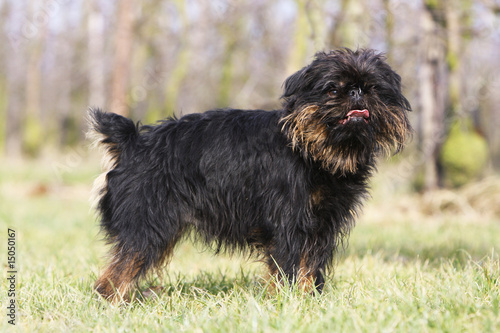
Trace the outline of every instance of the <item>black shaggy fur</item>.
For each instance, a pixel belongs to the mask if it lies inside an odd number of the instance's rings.
[[[177,241],[190,230],[194,230],[205,243],[224,251],[250,250],[264,258],[272,275],[283,273],[285,278],[321,290],[324,283],[324,272],[330,267],[334,253],[353,225],[356,213],[367,193],[367,181],[374,169],[376,155],[380,152],[401,149],[410,128],[406,114],[411,106],[401,93],[400,77],[384,62],[382,56],[371,50],[352,51],[344,49],[328,53],[318,53],[313,63],[288,78],[284,84],[283,109],[274,111],[252,110],[216,110],[163,121],[153,126],[141,126],[124,117],[95,109],[90,111],[91,132],[98,135],[97,142],[106,149],[109,163],[104,179],[97,183],[97,207],[101,217],[101,226],[112,246],[110,263],[96,283],[96,290],[106,298],[128,297],[131,286],[153,269],[158,268],[168,261]]]

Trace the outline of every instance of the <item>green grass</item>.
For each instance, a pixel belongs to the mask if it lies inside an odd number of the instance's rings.
[[[424,216],[416,205],[411,212],[400,209],[399,201],[414,201],[411,195],[388,197],[378,186],[350,238],[348,248],[339,255],[335,274],[328,277],[324,293],[316,296],[306,295],[292,288],[282,288],[274,294],[266,294],[265,273],[260,264],[237,257],[213,256],[208,250],[201,253],[192,244],[186,243],[179,246],[161,284],[167,290],[157,299],[137,300],[130,305],[117,307],[101,301],[91,288],[107,250],[101,241],[93,214],[89,209],[88,196],[92,179],[99,171],[98,162],[79,155],[72,160],[64,159],[16,163],[0,161],[0,224],[4,233],[0,241],[1,247],[6,253],[7,227],[15,229],[17,246],[17,332],[88,332],[132,332],[136,331],[167,332],[470,332],[500,332],[500,220],[493,216]],[[8,299],[6,289],[1,290],[2,312],[1,331],[14,331],[4,314]],[[6,255],[2,255],[4,270],[2,287],[7,276]]]

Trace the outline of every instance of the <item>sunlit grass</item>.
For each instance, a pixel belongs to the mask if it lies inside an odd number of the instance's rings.
[[[2,163],[0,167],[0,223],[3,229],[13,228],[17,231],[18,295],[17,330],[29,332],[109,331],[114,332],[150,331],[155,332],[381,332],[443,332],[494,332],[500,330],[500,242],[500,221],[494,218],[478,221],[472,218],[448,215],[417,220],[409,214],[377,210],[381,204],[376,195],[353,231],[346,251],[340,254],[335,274],[329,275],[323,295],[304,295],[300,290],[285,287],[268,294],[264,271],[261,265],[238,257],[213,256],[210,251],[202,251],[188,242],[181,244],[162,280],[149,281],[166,288],[158,298],[138,299],[130,305],[117,307],[101,300],[91,287],[104,260],[106,249],[99,236],[96,222],[88,202],[88,195],[93,176],[99,172],[98,162],[86,162],[84,157],[59,175],[49,162]],[[0,330],[12,329],[3,315]],[[8,298],[2,289],[2,308]]]

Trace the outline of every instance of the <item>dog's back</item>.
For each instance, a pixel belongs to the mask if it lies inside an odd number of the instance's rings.
[[[308,220],[303,217],[309,204],[310,169],[300,155],[293,152],[280,128],[281,111],[265,111],[219,110],[167,120],[153,126],[135,125],[130,119],[93,109],[90,113],[91,131],[97,139],[97,144],[104,148],[106,165],[103,175],[95,183],[96,204],[101,217],[101,227],[107,239],[113,246],[111,264],[96,284],[96,289],[107,298],[117,290],[122,294],[126,293],[130,283],[168,260],[175,244],[189,229],[194,229],[199,238],[218,252],[222,250],[228,252],[262,249],[256,253],[265,254],[282,223],[300,224]],[[274,249],[277,254],[285,248]]]

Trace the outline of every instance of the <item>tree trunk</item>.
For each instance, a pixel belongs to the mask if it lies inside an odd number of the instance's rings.
[[[181,29],[182,32],[179,37],[180,48],[175,61],[175,66],[167,82],[165,94],[165,102],[166,116],[172,116],[175,112],[178,105],[178,95],[182,84],[188,74],[191,56],[191,52],[188,35],[189,33],[189,24],[185,6],[187,6],[183,0],[176,0],[174,3],[179,14],[182,26]]]
[[[24,114],[23,110],[24,110],[22,102],[24,93],[25,77],[20,69],[24,69],[23,58],[21,54],[19,54],[25,50],[18,49],[16,54],[10,54],[6,60],[7,68],[6,72],[7,76],[7,85],[6,94],[7,98],[6,117],[5,150],[6,155],[10,157],[17,157],[21,156],[22,150],[22,140],[21,131],[22,118]]]
[[[353,49],[360,47],[367,47],[370,42],[369,30],[370,22],[370,15],[367,15],[367,9],[364,0],[342,0],[341,5],[341,10],[337,22],[330,33],[330,42],[335,48],[342,47],[347,47]]]
[[[221,71],[221,78],[219,84],[219,91],[217,103],[219,107],[226,107],[230,104],[233,84],[235,73],[234,74],[235,68],[234,61],[238,56],[238,43],[241,39],[240,35],[241,35],[243,28],[243,15],[239,15],[240,13],[236,12],[231,15],[232,24],[228,25],[225,21],[221,26],[220,31],[221,36],[224,38],[225,46]]]
[[[105,101],[105,87],[104,64],[104,19],[98,7],[98,2],[95,0],[87,1],[88,7],[88,17],[87,21],[88,37],[88,56],[89,90],[89,95],[88,102],[89,106],[104,107]]]
[[[464,111],[461,107],[461,99],[460,101],[462,85],[460,72],[461,64],[461,35],[459,17],[459,1],[451,1],[447,0],[444,7],[446,22],[447,51],[446,58],[448,67],[449,83],[449,104],[451,116],[455,116],[459,115]]]
[[[307,0],[296,0],[297,4],[297,10],[294,33],[293,38],[292,50],[290,52],[289,58],[287,66],[287,73],[292,73],[303,67],[307,61],[307,41],[309,29],[310,29],[307,18],[307,5],[306,7]]]
[[[23,143],[25,151],[31,155],[37,154],[40,149],[45,130],[41,113],[41,102],[42,76],[41,67],[44,43],[47,32],[47,24],[40,24],[38,31],[32,42],[28,44],[29,53],[26,74],[26,93],[25,108],[26,112],[23,127]],[[34,2],[30,4],[34,6]],[[33,13],[35,8],[32,8]]]
[[[132,0],[122,0],[118,2],[117,13],[117,20],[115,43],[115,51],[113,64],[112,85],[110,109],[113,112],[127,117],[130,111],[127,100],[127,95],[130,67],[132,50],[134,17],[133,19],[133,4]]]
[[[388,63],[391,64],[393,63],[393,57],[394,39],[393,35],[394,31],[394,21],[395,23],[394,14],[391,9],[390,2],[392,0],[383,0],[384,8],[386,13],[385,24],[385,30],[386,34],[385,38],[386,42],[386,54]]]
[[[441,181],[438,166],[439,152],[443,139],[443,132],[445,108],[443,93],[447,91],[446,85],[445,74],[443,68],[445,53],[445,47],[439,37],[441,31],[437,23],[433,18],[432,14],[428,7],[425,6],[421,13],[421,25],[422,37],[420,49],[423,53],[420,55],[419,78],[420,84],[419,92],[421,112],[421,121],[420,125],[421,137],[422,158],[424,162],[424,176],[423,187],[425,191],[436,189],[439,185]]]

